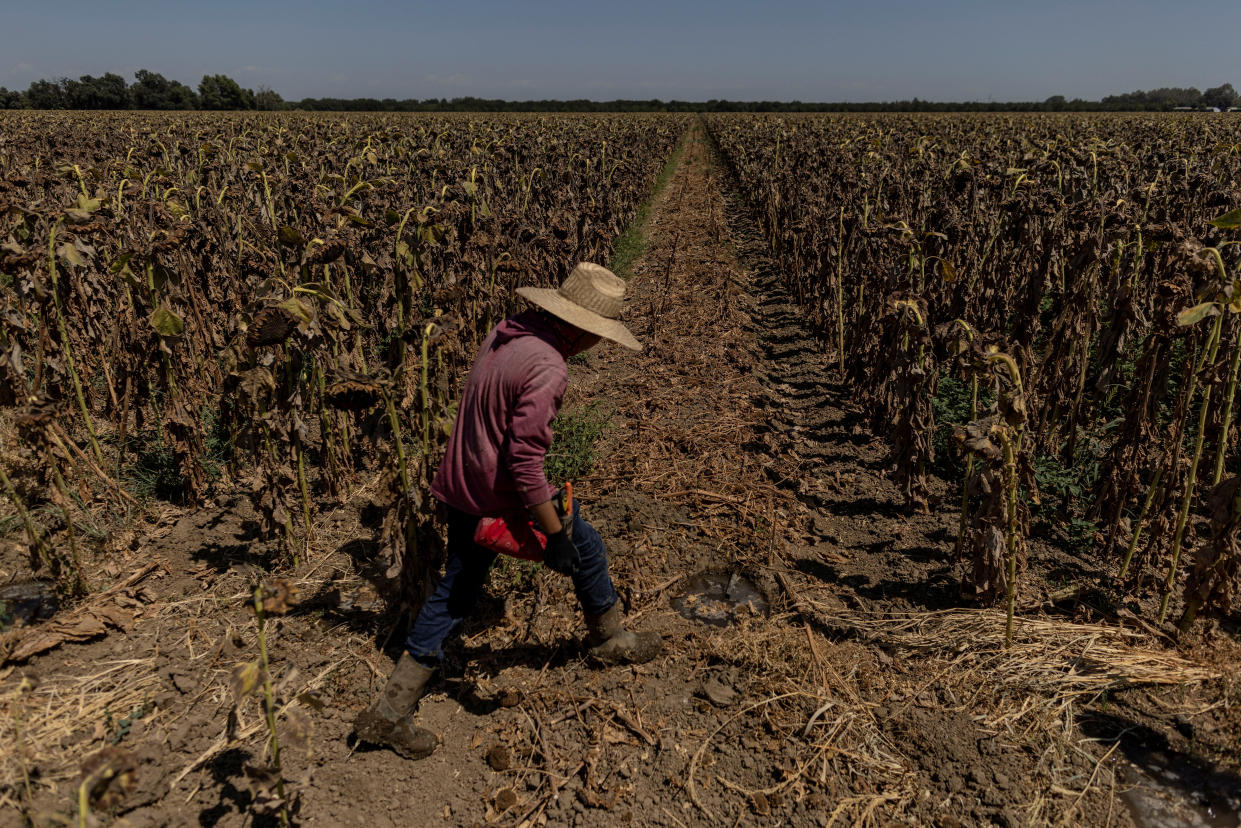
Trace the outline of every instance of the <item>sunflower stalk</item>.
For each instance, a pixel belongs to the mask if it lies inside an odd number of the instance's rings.
[[[305,451],[300,438],[295,438],[293,448],[296,459],[296,464],[298,483],[301,495],[304,522],[303,549],[308,556],[312,532],[311,505],[310,495],[305,468]]]
[[[1208,385],[1204,388],[1202,403],[1200,407],[1192,459],[1180,505],[1172,545],[1172,557],[1160,605],[1159,624],[1164,623],[1180,559],[1184,534],[1197,480],[1197,473],[1203,450],[1207,418],[1209,413],[1213,387]],[[1208,339],[1203,362],[1199,364],[1208,368],[1213,364],[1218,346],[1222,327],[1223,315],[1217,316]],[[1186,398],[1188,402],[1193,398]]]
[[[1236,395],[1239,371],[1241,371],[1241,325],[1238,325],[1237,335],[1233,343],[1232,354],[1229,372],[1229,377],[1225,393],[1222,421],[1211,482],[1212,486],[1218,485],[1222,478],[1232,420],[1233,407]]]
[[[1005,534],[1007,554],[1006,591],[1006,626],[1005,637],[1006,647],[1011,647],[1013,642],[1014,613],[1016,588],[1018,497],[1017,449],[1019,443],[1019,434],[1005,424],[997,429],[1004,455],[1006,503],[1006,530]]]
[[[962,553],[964,539],[968,524],[969,514],[969,488],[974,472],[974,459],[972,453],[966,452],[964,476],[962,486],[961,504],[957,538],[954,547],[953,560],[960,560]],[[972,372],[971,383],[971,406],[969,423],[978,419],[978,377],[976,372]]]
[[[50,451],[46,452],[46,460],[53,473],[54,486],[62,501],[61,510],[68,534],[70,550],[69,571],[66,577],[57,576],[57,585],[63,588],[64,594],[74,598],[89,592],[83,580],[75,526],[68,509],[72,499],[63,476]]]
[[[1155,471],[1155,475],[1148,486],[1138,515],[1134,523],[1130,541],[1118,575],[1122,579],[1126,576],[1139,543],[1145,520],[1156,494],[1159,489],[1164,469],[1161,464]]]
[[[276,791],[280,801],[279,819],[283,828],[289,828],[290,819],[281,764],[280,747],[276,724],[276,704],[273,684],[270,673],[266,635],[265,614],[263,603],[263,587],[260,583],[253,590],[253,603],[256,616],[259,653],[259,665],[263,681],[263,704],[265,720],[269,734],[269,748],[276,780]]]
[[[98,464],[102,467],[105,463],[85,398],[79,375],[76,369],[72,348],[67,332],[63,311],[60,304],[58,270],[56,263],[55,244],[56,232],[59,226],[59,222],[50,230],[48,245],[48,257],[49,272],[52,283],[52,294],[58,332],[65,357],[65,364],[74,388],[76,400],[87,430],[92,450]]]
[[[841,376],[845,377],[844,315],[843,304],[844,287],[843,282],[844,254],[844,207],[842,206],[839,211],[838,232],[836,288],[836,309],[838,358]]]
[[[1188,632],[1205,602],[1202,590],[1197,590],[1187,597],[1186,606],[1177,625],[1180,634]],[[1215,571],[1217,577],[1228,577],[1219,571],[1229,556],[1229,546],[1226,537],[1219,536],[1217,540],[1216,552],[1208,571]],[[1227,524],[1237,525],[1241,516],[1241,487],[1237,487],[1230,508],[1231,514],[1229,519],[1224,527],[1217,529],[1221,534],[1227,532]]]
[[[25,529],[31,545],[40,559],[51,568],[52,562],[49,551],[42,537],[38,531],[14,486],[1,465],[0,468],[0,482],[13,505]]]
[[[432,408],[429,390],[429,348],[430,340],[437,327],[433,322],[424,328],[421,345],[420,360],[420,387],[422,430],[422,455],[424,468],[428,465],[431,452],[432,418],[431,412]]]
[[[403,495],[407,495],[411,488],[407,459],[403,443],[402,431],[400,421],[392,395],[386,389],[383,395],[385,410],[393,436],[394,449],[397,456],[399,476]]]
[[[1213,344],[1217,345],[1219,333],[1222,326],[1222,316],[1217,316],[1206,345],[1199,354],[1192,373],[1188,377],[1184,399],[1187,408],[1191,404],[1198,387],[1199,379],[1205,365],[1214,360],[1215,352]],[[1135,551],[1154,497],[1157,493],[1164,469],[1161,464],[1156,470],[1155,475],[1148,487],[1143,505],[1133,526],[1131,541],[1120,574],[1123,578]],[[1222,272],[1222,262],[1220,266]]]

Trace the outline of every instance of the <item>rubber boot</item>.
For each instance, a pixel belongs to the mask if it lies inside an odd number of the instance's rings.
[[[585,614],[588,635],[586,641],[589,657],[602,665],[637,664],[649,661],[662,651],[663,642],[659,634],[651,632],[636,633],[623,628],[619,602],[600,615]]]
[[[379,698],[355,720],[354,731],[360,741],[388,747],[407,759],[420,759],[432,754],[437,742],[434,732],[415,726],[410,718],[434,671],[421,665],[406,651],[400,657]]]

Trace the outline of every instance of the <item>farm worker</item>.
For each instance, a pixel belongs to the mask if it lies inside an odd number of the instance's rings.
[[[434,734],[413,724],[411,716],[442,656],[442,645],[472,611],[497,552],[474,542],[481,518],[518,515],[510,520],[532,521],[548,536],[543,561],[548,568],[571,578],[586,621],[588,656],[601,665],[650,661],[663,647],[657,633],[636,633],[624,629],[618,598],[609,574],[605,545],[596,530],[582,517],[576,500],[563,523],[556,507],[556,490],[547,482],[543,460],[552,440],[551,422],[559,409],[567,382],[566,360],[606,338],[638,351],[642,345],[619,320],[626,282],[598,264],[580,263],[557,289],[521,288],[516,292],[534,306],[499,323],[483,342],[468,378],[444,459],[432,483],[431,494],[443,504],[449,521],[446,572],[419,614],[383,692],[355,721],[355,731],[361,741],[386,746],[412,760],[430,755],[436,743]]]

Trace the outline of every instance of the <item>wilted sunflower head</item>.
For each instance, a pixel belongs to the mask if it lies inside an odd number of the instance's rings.
[[[382,397],[384,386],[380,378],[341,369],[335,372],[324,393],[325,402],[330,406],[339,410],[350,411],[360,411],[368,409],[377,404]]]
[[[261,309],[255,316],[246,332],[246,343],[252,349],[264,346],[279,344],[287,340],[297,325],[296,317],[280,305],[270,305]]]
[[[282,615],[287,613],[297,605],[299,598],[299,591],[296,586],[283,579],[278,579],[274,581],[261,583],[257,590],[258,594],[255,598],[264,615]]]

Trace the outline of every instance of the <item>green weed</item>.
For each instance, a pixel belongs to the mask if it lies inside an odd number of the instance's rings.
[[[1081,465],[1074,467],[1066,467],[1058,457],[1046,456],[1035,459],[1035,480],[1044,499],[1049,496],[1062,505],[1078,500],[1092,488],[1094,481],[1089,473],[1089,469]]]
[[[552,424],[554,436],[552,445],[545,458],[544,467],[548,480],[556,485],[582,477],[590,471],[596,458],[595,445],[607,427],[610,415],[597,401],[556,416]]]
[[[490,583],[492,591],[499,596],[511,592],[524,592],[532,587],[536,576],[541,567],[538,563],[501,555],[490,571]]]
[[[964,467],[958,452],[950,449],[953,425],[965,425],[970,421],[972,392],[970,383],[946,375],[939,380],[932,403],[935,426],[932,442],[935,457],[934,468],[946,476],[956,478],[962,475]],[[978,406],[980,415],[988,409],[994,400],[994,392],[989,389],[980,389]]]
[[[204,440],[206,455],[203,461],[203,469],[208,483],[214,483],[222,477],[224,470],[233,459],[235,447],[232,441],[232,436],[225,428],[218,410],[205,408],[202,413],[202,421],[206,432]]]
[[[683,139],[669,158],[656,180],[650,196],[640,204],[634,216],[623,233],[615,241],[609,266],[612,271],[626,280],[631,276],[633,264],[644,255],[647,249],[646,225],[653,202],[663,191],[672,177],[683,154],[687,139]]]
[[[186,486],[175,455],[158,430],[146,431],[144,444],[135,457],[133,462],[125,467],[123,475],[130,491],[138,498],[145,501],[154,499],[176,503],[184,502],[186,492]]]
[[[1094,522],[1075,516],[1070,518],[1064,526],[1065,531],[1068,537],[1070,549],[1075,553],[1080,555],[1090,551],[1100,534],[1099,528]]]
[[[159,500],[174,503],[185,503],[188,487],[175,454],[159,428],[151,428],[144,431],[131,442],[140,446],[132,461],[122,470],[122,478],[127,488],[140,500]],[[201,415],[205,431],[204,438],[203,471],[208,483],[213,483],[221,478],[234,450],[230,435],[222,426],[219,412],[205,408]]]
[[[1080,454],[1081,462],[1066,467],[1059,457],[1038,457],[1034,463],[1035,479],[1043,503],[1033,507],[1036,518],[1047,524],[1060,526],[1066,534],[1070,551],[1076,554],[1085,554],[1091,549],[1099,533],[1099,526],[1076,513],[1076,505],[1094,489],[1100,470],[1099,458],[1092,451]],[[1091,448],[1098,444],[1090,438],[1087,443]]]
[[[112,732],[109,741],[110,745],[116,745],[129,735],[133,723],[145,717],[154,709],[154,702],[147,701],[139,705],[135,705],[127,715],[114,722],[114,715],[111,710],[105,709],[105,729]]]

